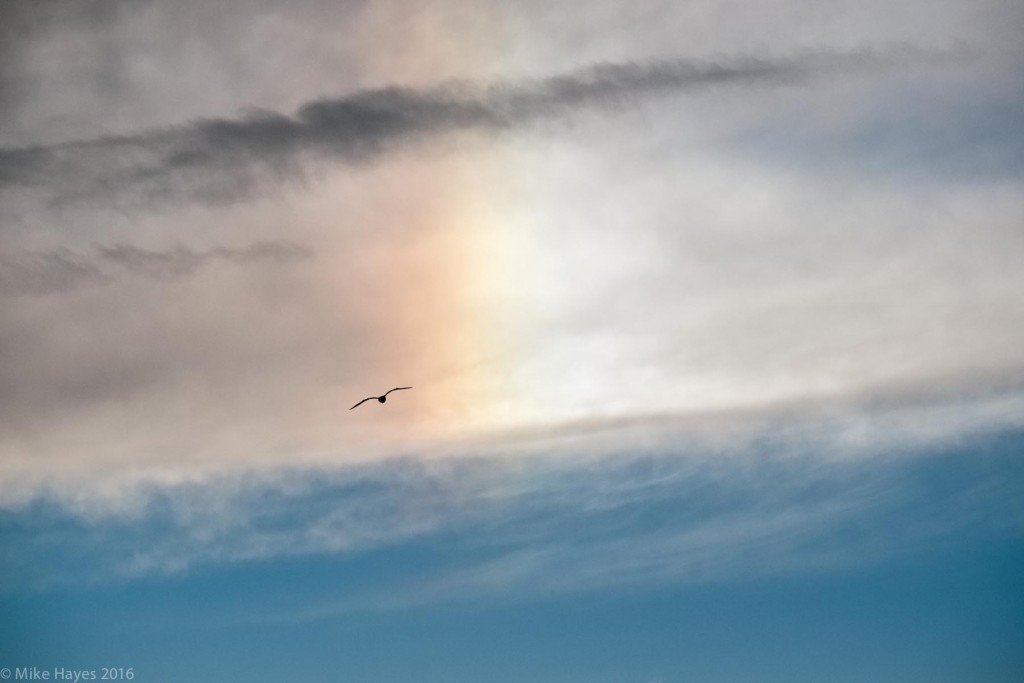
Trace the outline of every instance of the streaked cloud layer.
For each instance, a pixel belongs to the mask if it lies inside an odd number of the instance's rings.
[[[232,605],[216,628],[291,634],[315,624],[442,614],[466,604],[548,606],[686,591],[820,580],[842,595],[846,579],[922,562],[917,578],[941,575],[963,548],[969,578],[996,597],[990,616],[1015,603],[984,559],[990,552],[1008,576],[1020,563],[1024,381],[1024,93],[1023,6],[1010,0],[854,1],[538,2],[187,0],[8,1],[0,8],[0,605],[37,632],[0,624],[0,652],[39,653],[65,625],[63,594],[132,614],[132,597],[180,590],[202,605],[228,574],[254,590],[290,576],[265,602]],[[1017,619],[950,628],[971,643],[994,643],[993,672],[1008,673]],[[349,412],[356,399],[407,384],[416,389]],[[618,680],[656,680],[662,674],[633,665]],[[505,680],[556,680],[521,669],[505,666]],[[543,617],[535,634],[546,642],[558,621]],[[295,577],[322,565],[329,569],[308,586]],[[834,610],[822,622],[846,625],[850,613]],[[670,618],[647,635],[669,641]],[[603,680],[582,669],[558,680]]]
[[[1024,5],[1014,0],[775,0],[454,2],[450,0],[0,0],[0,667],[134,667],[137,680],[581,681],[964,682],[1020,680],[1024,508],[1024,229]],[[350,411],[354,401],[397,385],[416,388]]]
[[[349,611],[400,609],[429,603],[482,598],[516,600],[621,587],[684,584],[841,570],[873,565],[924,551],[952,536],[971,532],[994,538],[1014,537],[1024,531],[1024,513],[1018,504],[1024,481],[1018,456],[1019,433],[994,435],[976,429],[953,447],[943,438],[909,437],[905,415],[903,426],[858,442],[852,422],[821,420],[783,426],[776,420],[734,431],[730,439],[685,439],[675,428],[676,439],[624,446],[592,436],[568,448],[548,436],[546,448],[518,448],[516,458],[491,456],[425,462],[411,457],[342,470],[292,470],[272,476],[255,472],[169,486],[140,486],[128,497],[99,502],[80,495],[71,503],[65,494],[45,498],[3,516],[3,533],[10,541],[3,568],[7,591],[74,585],[103,585],[128,578],[174,577],[212,568],[325,556],[350,556],[381,549],[436,542],[466,557],[430,573],[400,571],[397,584],[341,595],[268,618],[311,619]],[[878,416],[864,415],[863,422],[875,425]]]
[[[7,258],[0,273],[0,293],[16,296],[23,295],[40,295],[67,291],[78,287],[108,282],[119,275],[134,275],[163,280],[172,280],[190,275],[199,269],[216,262],[225,262],[240,265],[265,261],[285,263],[310,257],[309,251],[296,244],[261,242],[238,248],[216,247],[207,250],[199,251],[179,246],[169,250],[155,251],[124,244],[97,246],[92,254],[82,254],[65,250],[24,254],[20,259]]]
[[[241,119],[204,119],[189,125],[134,135],[108,136],[96,140],[0,150],[0,184],[7,186],[54,186],[57,200],[101,198],[105,195],[140,194],[150,199],[180,193],[199,200],[227,201],[261,176],[280,182],[301,171],[297,157],[302,152],[353,162],[368,160],[401,143],[448,132],[464,130],[505,130],[577,110],[635,105],[650,97],[726,85],[743,86],[796,84],[810,80],[956,60],[954,55],[931,54],[905,47],[842,53],[808,53],[789,58],[740,57],[716,62],[665,61],[649,63],[602,64],[573,74],[552,76],[529,84],[512,83],[483,86],[465,83],[427,90],[394,87],[372,90],[306,103],[292,116],[260,111]]]

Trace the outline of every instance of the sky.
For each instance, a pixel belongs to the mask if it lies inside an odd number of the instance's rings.
[[[0,0],[0,675],[27,667],[89,671],[131,668],[138,681],[488,681],[657,683],[775,681],[1012,682],[1024,672],[1024,136],[1024,6],[1012,0],[584,2],[325,0]],[[413,388],[351,410],[357,401],[399,385]]]

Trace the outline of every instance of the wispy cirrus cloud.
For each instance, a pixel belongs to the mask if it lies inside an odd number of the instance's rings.
[[[1020,534],[1024,523],[1016,504],[1024,484],[1014,453],[1020,434],[975,434],[954,445],[895,439],[881,449],[876,442],[866,457],[820,459],[813,444],[837,454],[849,445],[814,431],[825,423],[779,431],[777,427],[733,439],[725,452],[700,442],[666,441],[647,451],[621,444],[607,452],[580,450],[553,459],[544,447],[524,455],[426,461],[394,459],[359,467],[255,473],[197,482],[141,487],[128,507],[101,509],[96,499],[39,498],[24,507],[0,512],[0,531],[8,551],[0,555],[0,572],[9,591],[70,584],[109,584],[146,577],[179,576],[199,570],[310,557],[347,559],[357,554],[438,542],[445,555],[428,569],[401,571],[355,595],[342,590],[329,601],[263,617],[305,620],[356,610],[402,609],[409,606],[468,599],[517,600],[615,587],[718,581],[731,578],[841,570],[919,551],[960,533],[985,537]]]
[[[308,247],[284,241],[265,241],[239,247],[218,246],[205,249],[195,249],[180,245],[165,250],[149,249],[123,243],[96,246],[92,252],[84,253],[67,249],[0,255],[0,295],[17,296],[35,296],[70,291],[81,287],[106,283],[125,276],[136,276],[160,280],[173,280],[193,274],[198,270],[218,262],[242,265],[261,263],[283,264],[310,258],[313,252]]]
[[[260,110],[238,118],[203,119],[182,126],[52,145],[0,149],[0,191],[24,187],[40,190],[57,202],[108,197],[180,198],[216,202],[233,200],[265,180],[301,176],[303,155],[355,163],[370,160],[398,146],[457,131],[502,131],[579,111],[619,107],[659,97],[720,86],[774,86],[950,60],[953,56],[903,46],[847,52],[807,52],[786,58],[746,56],[718,60],[605,63],[584,70],[533,81],[489,84],[458,83],[431,89],[393,87],[364,90],[340,97],[309,102],[292,115]]]

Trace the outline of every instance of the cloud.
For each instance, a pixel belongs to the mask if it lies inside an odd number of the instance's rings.
[[[15,257],[8,255],[0,257],[0,294],[8,296],[26,296],[47,294],[66,291],[84,286],[107,282],[108,278],[93,260],[66,249],[45,252],[34,252]]]
[[[1018,44],[1011,2],[858,3],[821,13],[812,0],[734,3],[725,22],[718,3],[422,3],[241,0],[227,12],[222,3],[22,2],[26,16],[57,8],[51,19],[0,31],[0,588],[131,580],[311,558],[343,562],[354,555],[426,546],[444,558],[299,611],[298,618],[443,600],[487,599],[837,568],[908,552],[958,531],[1020,526],[1021,477],[1010,459],[978,458],[985,435],[1024,426],[1024,371],[1019,168],[1019,61],[970,63],[911,48],[843,51],[858,45]],[[345,409],[391,379],[419,387],[409,400],[356,416]],[[953,486],[937,486],[933,461],[960,475]],[[920,455],[968,443],[952,460]]]
[[[467,10],[458,3],[432,3],[414,12],[389,1],[328,11],[335,3],[241,2],[236,13],[188,0],[185,5],[129,2],[96,14],[70,2],[12,48],[19,56],[10,73],[31,90],[0,136],[2,343],[0,404],[2,496],[26,496],[57,479],[102,488],[106,476],[202,476],[267,462],[340,462],[404,452],[430,457],[438,440],[480,430],[636,419],[656,404],[666,415],[739,414],[786,405],[986,390],[1021,376],[1019,270],[1019,188],[1005,176],[978,177],[963,156],[1011,155],[1012,116],[970,145],[979,112],[1010,112],[994,83],[1018,82],[982,63],[967,69],[931,69],[937,55],[907,48],[842,51],[850,46],[884,44],[950,45],[969,10],[956,1],[931,8],[907,7],[879,25],[877,7],[852,6],[824,19],[805,2],[785,2],[766,18],[758,3],[740,3],[726,27],[712,5],[605,6],[588,13],[534,3]],[[359,420],[339,420],[338,412],[393,375],[430,393]],[[935,140],[945,132],[941,163],[966,172],[941,178],[894,176],[850,160],[890,155],[935,168]],[[285,239],[316,246],[316,261],[299,268],[271,267],[290,258],[237,252]],[[975,43],[999,21],[986,9],[986,20],[965,33]],[[263,109],[231,116],[247,103]],[[433,153],[453,143],[458,154]]]
[[[97,248],[100,257],[133,273],[161,279],[178,277],[189,274],[211,262],[224,261],[238,265],[265,262],[280,264],[308,258],[312,255],[311,250],[300,245],[286,242],[259,242],[240,248],[217,247],[198,251],[179,246],[171,250],[154,251],[123,244]]]
[[[515,599],[625,586],[718,581],[730,578],[841,570],[919,551],[955,535],[1019,535],[1024,523],[1017,505],[1024,481],[1014,459],[1020,432],[969,435],[954,446],[908,439],[906,428],[894,429],[888,442],[875,441],[863,457],[821,459],[817,448],[835,455],[849,447],[827,421],[779,423],[732,438],[725,449],[674,435],[647,450],[621,440],[605,453],[575,444],[571,455],[551,458],[547,442],[525,451],[474,458],[392,459],[358,467],[256,471],[200,481],[142,485],[110,508],[94,496],[42,498],[0,514],[0,534],[8,551],[0,556],[0,575],[7,590],[185,574],[202,569],[291,558],[338,557],[429,541],[447,558],[411,573],[402,571],[354,596],[305,608],[287,618],[315,618],[353,609],[391,609],[450,600]]]
[[[233,200],[262,182],[302,176],[304,155],[359,164],[401,145],[454,131],[501,131],[581,110],[613,108],[657,97],[719,86],[791,84],[854,73],[929,63],[950,56],[899,47],[851,52],[807,52],[787,58],[741,57],[716,61],[668,61],[602,64],[576,72],[523,83],[503,83],[481,86],[465,82],[425,90],[397,87],[364,90],[339,98],[310,101],[291,116],[262,110],[234,119],[204,119],[182,126],[55,145],[0,149],[0,190],[25,187],[45,189],[57,202],[123,196],[152,199],[182,197],[215,202]]]
[[[70,291],[81,287],[107,283],[115,279],[129,275],[161,280],[172,280],[185,277],[216,262],[223,262],[239,265],[266,263],[282,264],[310,258],[313,253],[309,248],[289,242],[257,242],[243,247],[231,248],[220,246],[202,250],[196,250],[181,245],[165,250],[152,250],[121,243],[108,246],[96,246],[92,253],[85,254],[66,249],[0,256],[0,295],[15,296],[35,296]]]
[[[711,413],[738,417],[795,403],[807,409],[894,397],[978,394],[1021,378],[1019,256],[1018,193],[1010,188],[943,187],[920,190],[783,175],[775,169],[700,162],[688,149],[659,144],[657,163],[647,166],[649,129],[616,143],[598,121],[596,130],[572,131],[579,139],[535,148],[518,176],[460,159],[417,158],[352,174],[338,172],[313,191],[285,201],[212,209],[127,223],[120,232],[66,236],[106,244],[137,244],[142,231],[201,246],[215,233],[235,245],[280,231],[317,247],[317,259],[299,268],[205,267],[171,286],[95,257],[116,284],[84,287],[71,296],[23,297],[6,301],[0,423],[4,496],[31,496],[41,483],[63,479],[91,489],[106,479],[160,474],[193,476],[274,461],[335,463],[405,452],[430,458],[438,442],[474,429],[527,428],[566,421],[630,419],[653,409],[678,417]],[[413,399],[355,420],[338,416],[357,400],[376,392],[381,376],[425,389]],[[501,275],[511,288],[488,290],[489,279],[460,276],[477,269]],[[463,189],[468,172],[480,177],[484,190],[476,197]],[[482,249],[476,235],[498,239],[499,250]],[[437,198],[450,198],[459,210],[438,209]],[[497,341],[473,336],[479,324]],[[486,212],[461,210],[486,201]]]

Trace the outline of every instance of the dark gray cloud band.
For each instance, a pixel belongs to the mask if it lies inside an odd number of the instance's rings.
[[[291,116],[262,110],[237,118],[204,119],[177,127],[54,145],[0,149],[0,191],[27,188],[37,189],[54,202],[123,196],[145,199],[184,197],[208,201],[230,201],[263,180],[277,180],[302,174],[302,160],[310,157],[356,163],[366,161],[403,144],[454,131],[499,131],[582,110],[615,108],[655,97],[717,86],[742,85],[779,85],[850,73],[869,71],[937,60],[941,56],[910,48],[845,52],[813,52],[781,59],[746,57],[714,61],[601,64],[581,71],[525,83],[480,86],[462,83],[425,90],[395,87],[360,91],[346,96],[309,102]]]
[[[30,252],[18,255],[0,255],[0,296],[34,296],[65,292],[92,285],[101,285],[125,276],[136,276],[160,280],[173,280],[188,276],[207,266],[218,262],[245,265],[257,263],[283,264],[309,258],[313,254],[309,248],[288,242],[257,242],[240,248],[216,247],[204,250],[191,249],[180,245],[168,250],[152,250],[121,243],[108,246],[97,246],[90,254],[64,249]]]

